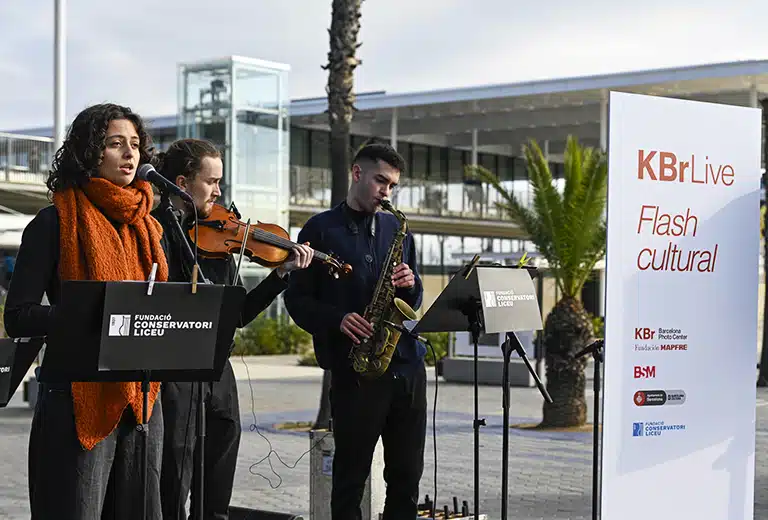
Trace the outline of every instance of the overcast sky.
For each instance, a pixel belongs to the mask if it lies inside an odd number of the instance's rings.
[[[356,91],[407,91],[574,76],[747,59],[768,59],[768,41],[764,29],[768,14],[766,0],[599,0],[534,2],[518,0],[364,0],[362,10],[359,54],[363,62],[356,75]],[[291,98],[323,96],[328,73],[319,67],[326,62],[331,0],[135,0],[123,3],[67,0],[67,121],[88,104],[110,101],[128,105],[146,117],[176,113],[176,64],[235,54],[291,64],[290,93]],[[52,125],[54,0],[0,0],[0,130]]]

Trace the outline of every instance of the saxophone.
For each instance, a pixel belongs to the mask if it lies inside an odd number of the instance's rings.
[[[385,374],[402,333],[386,323],[390,322],[401,326],[406,319],[415,320],[417,316],[414,310],[402,299],[395,297],[395,288],[392,282],[393,269],[403,261],[403,244],[407,231],[407,220],[403,213],[395,209],[388,200],[384,199],[381,203],[382,208],[390,212],[398,219],[400,226],[390,247],[371,301],[366,308],[363,318],[372,324],[374,332],[370,338],[362,340],[360,344],[353,346],[350,352],[353,369],[364,377],[373,379]]]

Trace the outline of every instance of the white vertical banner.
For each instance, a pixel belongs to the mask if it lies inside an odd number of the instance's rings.
[[[677,520],[681,518],[740,520],[753,519],[759,223],[761,151],[761,111],[757,109],[612,92],[609,101],[609,159],[604,411],[601,492],[601,519],[606,520]]]

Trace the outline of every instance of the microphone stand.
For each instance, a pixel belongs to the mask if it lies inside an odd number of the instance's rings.
[[[545,400],[549,403],[554,402],[539,378],[531,364],[522,345],[514,332],[507,332],[505,340],[501,347],[503,354],[503,373],[502,377],[503,395],[503,441],[502,464],[502,495],[501,520],[507,520],[508,486],[509,426],[509,409],[510,405],[509,382],[509,365],[512,352],[515,351],[524,362],[530,373],[534,379],[538,388]]]
[[[478,344],[483,324],[482,306],[480,301],[474,298],[471,298],[463,305],[462,312],[468,319],[468,331],[470,332],[474,348],[474,419],[473,423],[474,437],[474,518],[479,520],[479,437],[480,427],[486,425],[486,419],[479,419],[479,397],[478,374],[478,365],[479,351]],[[466,276],[469,277],[469,270]]]
[[[601,381],[600,376],[601,370],[600,366],[604,359],[603,353],[604,345],[604,339],[598,339],[593,342],[574,356],[575,360],[587,354],[591,353],[594,360],[594,379],[593,384],[594,388],[593,423],[593,464],[592,495],[592,519],[597,520],[599,517],[599,437],[598,426],[600,419],[600,395]]]
[[[204,457],[206,430],[206,406],[203,389],[203,381],[196,382],[197,392],[196,442],[196,447],[194,453],[195,460],[193,463],[196,469],[193,486],[198,491],[194,494],[195,500],[191,507],[194,520],[203,520],[204,461]],[[162,200],[161,204],[165,204],[165,210],[183,245],[184,256],[189,264],[193,266],[193,278],[196,271],[198,275],[205,284],[211,283],[200,270],[197,264],[195,256],[184,232],[174,212],[176,210],[166,192],[162,191]],[[180,496],[175,498],[179,500]]]
[[[478,375],[479,353],[479,337],[484,327],[482,304],[478,299],[471,297],[461,305],[461,311],[468,320],[468,328],[474,347],[473,365],[474,369],[473,385],[474,389],[474,418],[473,422],[474,444],[474,506],[474,520],[479,520],[479,428],[486,425],[485,418],[479,419],[479,396]],[[456,276],[464,276],[467,280],[479,263],[481,257],[478,253],[472,260],[461,274]]]
[[[168,214],[168,218],[172,222],[176,232],[178,233],[183,246],[184,254],[188,262],[193,266],[193,270],[196,270],[203,283],[207,284],[211,283],[203,274],[198,267],[195,255],[179,222],[174,212],[176,210],[170,199],[164,191],[161,204],[165,205],[165,210]]]

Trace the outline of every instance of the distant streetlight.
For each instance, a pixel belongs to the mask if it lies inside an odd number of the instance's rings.
[[[63,142],[65,133],[65,102],[66,96],[65,87],[66,83],[65,74],[66,28],[66,0],[54,0],[55,4],[55,28],[54,51],[54,150],[58,150],[61,146]]]

